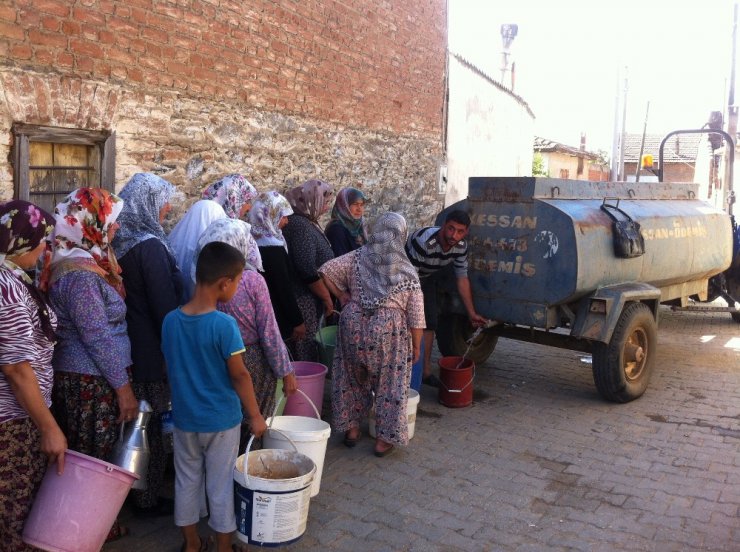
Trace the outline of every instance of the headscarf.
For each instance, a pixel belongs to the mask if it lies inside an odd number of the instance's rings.
[[[40,323],[43,332],[49,341],[53,342],[56,338],[48,307],[46,300],[25,271],[8,258],[25,254],[37,248],[52,232],[54,225],[54,217],[50,214],[30,202],[19,200],[0,203],[0,266],[7,268],[23,283],[37,304]]]
[[[211,223],[198,240],[191,268],[191,277],[195,280],[196,265],[200,251],[210,242],[223,242],[239,250],[244,256],[246,260],[245,270],[263,271],[262,260],[257,244],[251,234],[251,225],[243,221],[236,219],[224,218]]]
[[[333,193],[333,187],[326,182],[319,180],[313,179],[307,181],[301,185],[292,189],[285,193],[285,197],[293,208],[295,213],[307,218],[319,227],[318,220],[324,211],[325,207],[330,200]]]
[[[202,199],[209,199],[215,201],[222,206],[227,216],[233,219],[239,219],[241,211],[244,205],[251,202],[257,195],[257,191],[242,174],[230,174],[211,184],[202,194]]]
[[[65,274],[75,270],[87,270],[99,274],[123,296],[124,292],[120,268],[108,239],[108,231],[119,216],[124,206],[123,199],[101,188],[81,188],[72,192],[56,206],[55,213],[56,222],[53,241],[53,251],[51,261],[51,285]]]
[[[372,310],[382,306],[390,295],[397,292],[420,288],[417,270],[410,262],[405,252],[404,246],[407,236],[407,225],[405,219],[398,213],[389,212],[380,215],[374,224],[367,244],[356,251],[356,265],[360,290],[360,301],[362,308]]]
[[[367,239],[364,217],[354,218],[350,210],[349,206],[358,201],[366,201],[366,197],[362,191],[355,188],[347,187],[340,190],[337,195],[331,214],[331,221],[336,221],[346,228],[359,245],[366,243]]]
[[[127,183],[121,191],[119,197],[124,200],[124,207],[119,217],[120,227],[112,243],[116,256],[120,259],[132,248],[136,245],[151,238],[157,238],[172,253],[163,228],[159,220],[159,212],[170,200],[176,189],[171,183],[152,173],[136,173]]]
[[[169,241],[176,258],[178,265],[184,273],[189,273],[188,267],[192,265],[198,241],[203,232],[213,221],[227,218],[226,214],[219,204],[211,200],[199,200],[192,206],[169,234]],[[186,281],[186,292],[188,296],[192,296],[192,286]]]
[[[278,246],[287,247],[282,231],[279,227],[279,223],[282,218],[293,214],[293,210],[286,198],[274,190],[269,192],[261,193],[255,201],[252,208],[248,214],[252,234],[255,238],[258,246]]]

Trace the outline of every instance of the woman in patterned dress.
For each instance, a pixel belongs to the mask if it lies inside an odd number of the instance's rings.
[[[50,302],[58,318],[57,340],[53,360],[54,373],[53,412],[68,441],[68,447],[75,451],[108,461],[119,433],[119,424],[135,419],[139,409],[129,379],[128,368],[131,364],[130,344],[126,326],[126,307],[120,270],[110,243],[118,227],[116,220],[123,207],[123,200],[99,188],[81,188],[72,192],[55,209],[56,222],[48,285]],[[107,538],[113,540],[126,532],[116,521]]]
[[[25,271],[33,268],[45,249],[45,239],[53,228],[54,217],[27,201],[11,201],[0,204],[0,497],[0,542],[3,550],[24,551],[37,549],[22,543],[23,526],[47,466],[47,461],[56,463],[56,471],[62,474],[67,441],[49,410],[52,388],[53,375],[51,363],[55,338],[56,317]]]
[[[293,394],[297,387],[294,371],[291,364],[274,315],[268,289],[264,279],[257,271],[262,269],[260,254],[256,243],[250,232],[250,225],[245,222],[228,218],[215,221],[205,230],[198,242],[193,265],[197,263],[198,254],[206,244],[216,241],[225,243],[238,249],[246,258],[246,265],[234,297],[227,303],[219,303],[218,309],[236,318],[246,349],[243,359],[252,379],[255,395],[262,415],[266,418],[272,415],[274,410],[277,379],[283,378],[285,396]],[[242,426],[240,449],[244,448],[251,432],[248,423],[248,417],[245,417]]]
[[[132,491],[134,513],[140,517],[154,517],[173,514],[174,504],[171,499],[160,497],[167,457],[163,443],[160,420],[162,413],[168,411],[170,393],[166,378],[164,359],[161,350],[161,329],[164,316],[181,304],[183,289],[182,276],[165,235],[162,223],[170,208],[170,199],[175,192],[175,186],[153,173],[137,173],[128,181],[119,194],[125,204],[117,222],[121,224],[112,244],[121,269],[126,295],[126,319],[128,334],[131,344],[133,390],[137,398],[146,400],[155,412],[147,428],[150,450],[146,489]]]
[[[319,322],[322,311],[327,318],[334,312],[334,305],[330,294],[318,273],[318,267],[334,257],[330,244],[319,224],[319,219],[330,209],[333,190],[328,183],[318,180],[310,180],[284,194],[294,211],[288,218],[288,224],[282,229],[294,270],[293,289],[305,326],[305,338],[292,340],[290,344],[294,360],[314,362],[318,360],[318,349],[314,337],[319,328]]]
[[[250,210],[252,202],[257,195],[257,191],[251,183],[241,174],[230,174],[211,184],[202,194],[202,199],[207,199],[212,200],[221,205],[228,217],[234,219],[240,219]]]
[[[345,432],[345,445],[352,448],[360,437],[360,425],[367,417],[371,407],[375,407],[376,429],[375,455],[381,457],[390,453],[396,445],[408,445],[408,429],[406,411],[412,363],[418,359],[421,339],[425,325],[422,296],[417,272],[406,256],[404,249],[408,228],[403,217],[396,213],[385,213],[376,220],[367,244],[359,249],[327,262],[318,270],[327,286],[343,305],[332,372],[332,407],[334,429]]]

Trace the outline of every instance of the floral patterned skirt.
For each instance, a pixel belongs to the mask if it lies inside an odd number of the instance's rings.
[[[357,427],[367,418],[370,408],[374,405],[376,413],[376,436],[389,444],[408,445],[408,430],[406,409],[411,372],[411,336],[408,328],[406,315],[401,309],[379,308],[375,310],[363,310],[356,302],[350,301],[341,312],[332,375],[332,423],[335,430],[344,431]]]
[[[40,450],[40,433],[30,418],[22,418],[3,422],[0,426],[0,548],[3,550],[25,552],[37,549],[22,542],[23,526],[32,506],[33,500],[45,473],[47,461],[45,456]]]
[[[68,442],[68,447],[72,450],[104,460],[108,461],[119,433],[119,427],[116,423],[119,412],[114,390],[104,377],[68,372],[55,372],[52,399],[52,411]]]
[[[296,298],[298,306],[304,320],[306,331],[306,336],[304,339],[288,341],[289,350],[293,360],[300,361],[317,362],[319,358],[318,353],[318,346],[314,339],[315,335],[319,328],[319,323],[323,307],[321,302],[317,297],[312,294],[306,294]]]
[[[251,377],[258,406],[260,412],[265,419],[272,415],[275,407],[275,399],[277,384],[277,380],[259,344],[245,346],[246,350],[242,357]],[[240,453],[244,451],[251,433],[248,416],[245,411],[242,424],[240,440]],[[251,450],[260,449],[261,441],[255,440]]]

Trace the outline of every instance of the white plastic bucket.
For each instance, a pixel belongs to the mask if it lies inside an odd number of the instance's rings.
[[[310,398],[306,397],[313,407],[317,418],[312,418],[300,416],[278,416],[274,415],[267,420],[268,428],[263,435],[263,446],[267,449],[292,449],[294,444],[296,450],[312,459],[316,466],[316,472],[311,489],[311,498],[319,493],[326,449],[331,430],[330,425],[321,419],[315,406]],[[279,403],[274,411],[278,412]]]
[[[415,435],[415,425],[418,405],[420,400],[420,395],[415,389],[409,389],[408,393],[407,411],[408,433],[409,440]],[[375,426],[375,411],[373,406],[369,414],[369,433],[371,437],[376,437]]]
[[[246,453],[238,457],[233,470],[235,511],[237,526],[237,538],[244,543],[265,547],[275,547],[294,543],[302,537],[306,529],[310,499],[311,484],[316,472],[316,466],[310,458],[294,450],[263,449],[249,452],[254,436],[247,445]]]

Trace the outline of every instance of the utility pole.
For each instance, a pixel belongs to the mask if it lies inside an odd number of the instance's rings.
[[[628,87],[628,69],[625,65],[624,89],[623,94],[623,103],[622,122],[620,146],[619,173],[619,181],[626,181],[626,178],[624,170],[624,165],[626,134],[627,97]]]
[[[731,62],[730,81],[728,95],[728,121],[727,132],[735,142],[737,136],[738,116],[738,109],[735,104],[736,54],[737,28],[738,5],[737,1],[734,5],[733,16],[732,39]],[[734,144],[727,144],[725,156],[724,179],[724,203],[727,207],[729,213],[732,214],[733,204],[735,200],[735,196],[733,188],[733,183],[730,179],[730,162],[735,160],[735,149]]]
[[[619,173],[618,157],[619,149],[619,109],[620,93],[619,88],[620,82],[619,75],[619,71],[617,71],[615,82],[614,116],[610,168],[610,181],[617,181]]]
[[[648,101],[647,103],[645,119],[642,137],[636,170],[635,175],[635,182],[639,182],[640,178],[640,172],[642,168],[642,158],[644,151],[644,146],[646,137],[646,133],[648,118],[650,102]]]

